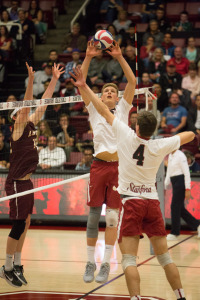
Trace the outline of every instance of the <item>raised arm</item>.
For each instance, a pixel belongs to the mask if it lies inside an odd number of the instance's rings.
[[[33,68],[29,66],[27,62],[26,61],[26,65],[28,72],[28,82],[24,97],[24,100],[32,100],[33,98],[33,89],[34,73]],[[18,113],[17,114],[16,121],[15,119],[15,124],[14,128],[18,127],[17,128],[17,130],[20,131],[20,128],[24,129],[24,124],[28,121],[29,117],[30,109],[28,106],[28,108],[24,108],[20,109]]]
[[[102,102],[88,86],[86,83],[85,79],[83,76],[82,70],[79,68],[75,68],[77,69],[73,69],[74,74],[70,73],[70,75],[77,81],[75,82],[72,78],[71,81],[72,81],[74,85],[78,87],[81,94],[82,98],[87,97],[88,101],[91,101],[95,107],[99,114],[101,114],[111,126],[115,117],[110,111],[108,107]]]
[[[122,54],[121,50],[118,43],[115,41],[114,41],[112,46],[106,52],[112,56],[113,57],[117,59],[123,70],[124,74],[125,75],[127,79],[127,83],[123,97],[129,104],[132,104],[133,99],[135,91],[136,83],[136,78],[127,62],[124,58]]]
[[[98,56],[101,52],[101,50],[97,49],[94,45],[93,41],[91,40],[92,41],[88,41],[86,52],[86,55],[84,60],[81,66],[82,73],[85,80],[86,80],[90,63],[93,57]],[[88,105],[90,101],[89,101],[87,97],[82,100],[84,101],[86,105]]]
[[[183,132],[176,135],[180,136],[180,145],[182,145],[190,142],[194,139],[195,135],[192,131],[187,131]]]
[[[44,93],[42,97],[42,99],[51,98],[54,92],[56,84],[61,74],[62,74],[66,71],[62,70],[65,69],[58,64],[57,66],[54,62],[54,66],[52,67],[52,71],[53,75],[50,83],[47,89]],[[41,106],[37,107],[36,111],[29,117],[29,120],[32,122],[36,125],[40,120],[45,112],[46,111],[47,105],[43,106]]]

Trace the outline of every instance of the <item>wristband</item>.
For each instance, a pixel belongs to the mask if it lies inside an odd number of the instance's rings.
[[[190,189],[185,189],[185,191],[190,191]]]

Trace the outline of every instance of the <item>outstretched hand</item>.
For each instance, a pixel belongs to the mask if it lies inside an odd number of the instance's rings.
[[[106,52],[112,56],[112,57],[117,58],[121,56],[122,56],[122,52],[120,48],[118,43],[114,40],[112,45],[109,47],[109,51],[107,50]]]
[[[60,64],[56,65],[54,62],[54,66],[52,68],[53,77],[54,77],[58,80],[62,73],[63,74],[65,72],[64,67],[60,67]]]
[[[102,50],[97,48],[94,44],[94,42],[95,41],[91,40],[89,42],[88,40],[86,52],[86,56],[93,57],[100,55],[102,52]]]
[[[27,62],[26,61],[26,65],[28,72],[29,78],[34,78],[34,75],[35,71],[33,71],[33,68],[29,66]]]
[[[76,86],[78,87],[82,87],[86,85],[86,81],[84,77],[83,78],[83,74],[82,71],[80,67],[75,67],[77,68],[73,68],[74,75],[72,72],[69,72],[69,73],[74,79],[71,78],[71,82]],[[76,81],[73,80],[75,79]]]

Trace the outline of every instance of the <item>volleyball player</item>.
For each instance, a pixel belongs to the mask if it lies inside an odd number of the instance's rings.
[[[157,121],[154,115],[147,111],[140,113],[137,118],[136,131],[132,130],[118,118],[111,113],[109,109],[91,90],[87,85],[80,69],[76,69],[73,76],[76,80],[74,84],[78,87],[83,98],[86,98],[92,102],[99,114],[103,116],[108,124],[110,125],[117,140],[117,151],[119,158],[119,185],[117,189],[122,199],[122,207],[120,212],[118,230],[118,240],[122,256],[122,267],[125,273],[127,285],[130,294],[131,300],[141,300],[140,291],[140,279],[136,262],[140,237],[143,237],[142,233],[146,233],[152,244],[159,263],[164,269],[167,278],[175,294],[177,299],[186,299],[183,290],[178,270],[171,258],[168,251],[165,228],[160,208],[158,196],[155,185],[156,179],[156,174],[161,163],[166,155],[180,147],[180,145],[187,143],[193,140],[195,136],[193,132],[184,132],[169,138],[151,140],[150,138],[155,130],[157,125]]]
[[[106,203],[106,213],[105,248],[103,261],[98,274],[95,279],[96,282],[102,283],[107,281],[110,270],[110,261],[117,235],[117,226],[120,201],[120,196],[116,190],[118,183],[118,160],[116,139],[109,125],[96,110],[87,96],[83,98],[89,113],[89,118],[93,130],[94,140],[94,160],[90,170],[89,193],[87,204],[90,208],[87,224],[87,248],[88,260],[83,278],[85,282],[92,282],[94,279],[94,273],[96,269],[95,258],[95,247],[98,236],[99,221],[103,203]],[[108,53],[119,62],[127,79],[127,83],[123,97],[119,102],[118,93],[118,87],[112,83],[108,83],[103,86],[101,99],[114,114],[125,123],[128,124],[128,118],[129,112],[132,106],[136,82],[135,76],[123,56],[119,44],[115,42]],[[86,52],[86,56],[81,67],[85,78],[87,77],[88,68],[91,61],[92,57],[99,55],[99,50],[94,46],[92,41],[89,41]]]
[[[37,135],[35,127],[42,117],[45,111],[47,106],[39,106],[32,115],[29,115],[30,112],[30,108],[24,108],[12,111],[10,115],[14,122],[12,130],[12,135],[10,141],[11,145],[10,162],[10,167],[5,187],[6,192],[8,196],[17,193],[33,189],[33,185],[30,179],[31,175],[36,169],[38,162],[38,156],[36,144]],[[23,274],[23,267],[21,264],[21,254],[26,234],[30,224],[30,219],[34,203],[34,194],[32,193],[27,195],[11,199],[10,202],[10,218],[13,222],[12,228],[7,239],[6,256],[5,265],[0,268],[0,277],[4,278],[10,285],[17,287],[28,284]],[[57,81],[64,71],[54,64],[54,67],[52,68],[53,76],[49,85],[42,98],[48,98],[52,97]],[[24,100],[28,100],[33,99],[33,89],[34,73],[33,69],[26,64],[29,76],[28,84],[24,98]]]

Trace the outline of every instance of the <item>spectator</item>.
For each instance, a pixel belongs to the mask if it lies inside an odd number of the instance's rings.
[[[43,170],[53,168],[61,168],[66,161],[66,158],[65,153],[63,149],[57,146],[56,136],[50,136],[48,139],[48,146],[40,151],[39,156],[39,168],[40,166]]]
[[[127,31],[129,27],[132,22],[127,17],[127,12],[124,10],[120,10],[118,13],[118,17],[113,23],[113,24],[115,27],[118,33],[122,33],[122,34],[126,32]]]
[[[179,21],[173,26],[172,26],[171,30],[174,31],[185,31],[189,32],[192,31],[192,23],[188,21],[188,13],[186,11],[182,11],[184,12],[181,12],[180,17],[180,21]]]
[[[119,11],[123,10],[123,1],[119,0],[104,0],[101,5],[100,9],[100,13],[102,17],[102,22],[111,23],[115,20]]]
[[[156,48],[154,44],[154,37],[152,36],[150,36],[147,38],[146,45],[141,46],[140,49],[140,59],[142,59],[144,64],[145,69],[147,70],[149,65],[149,62]]]
[[[137,113],[137,109],[136,109],[132,110],[132,111],[129,116],[129,125],[134,131],[136,129],[137,119],[138,114]]]
[[[158,26],[160,31],[164,33],[168,30],[170,29],[170,25],[169,21],[165,16],[165,12],[163,8],[162,7],[158,7],[156,11],[156,15],[155,18],[158,22]]]
[[[190,172],[194,173],[199,172],[200,172],[200,165],[199,163],[195,161],[195,158],[192,152],[185,150],[183,152],[185,155],[187,159],[188,164]]]
[[[127,46],[125,49],[126,60],[134,74],[136,74],[136,61],[135,48],[132,46]],[[138,76],[141,77],[143,72],[144,72],[144,68],[143,61],[139,59],[138,60]],[[123,82],[126,82],[126,79],[124,75],[123,78]]]
[[[71,32],[67,34],[62,45],[63,54],[64,53],[71,53],[74,48],[75,50],[75,48],[82,52],[86,50],[87,44],[87,40],[86,36],[81,34],[80,31],[80,24],[78,23],[74,23],[73,27]]]
[[[153,84],[151,80],[150,81],[150,77],[148,73],[146,72],[145,71],[142,75],[141,81],[138,86],[140,88],[152,87]]]
[[[162,88],[160,84],[157,83],[153,85],[153,92],[155,92],[157,97],[157,109],[162,113],[165,108],[168,107],[168,96],[165,90],[163,89]]]
[[[200,78],[197,74],[197,68],[195,63],[191,63],[189,66],[189,71],[188,75],[183,78],[182,83],[182,88],[185,89],[189,90],[191,93],[191,100],[194,100],[196,96],[196,95],[200,93]]]
[[[85,148],[83,152],[83,157],[81,161],[81,162],[78,163],[75,168],[76,171],[81,171],[90,172],[90,168],[93,161],[93,149],[91,148]]]
[[[11,48],[12,40],[9,36],[9,33],[7,28],[4,24],[3,26],[0,26],[0,54],[3,58],[4,60],[8,60],[10,57]]]
[[[53,134],[54,132],[58,126],[59,119],[60,115],[64,113],[64,114],[68,113],[68,109],[67,104],[57,104],[55,105],[50,105],[47,109],[45,113],[45,119],[47,120],[51,130],[52,130]],[[54,94],[53,97],[59,97],[59,94]],[[55,133],[54,135],[56,135]]]
[[[120,64],[119,64],[118,60],[113,57],[107,63],[102,71],[103,79],[103,81],[107,83],[108,82],[117,82],[121,80],[123,75],[123,71]]]
[[[10,16],[7,10],[3,10],[1,13],[0,23],[3,23],[0,25],[4,24],[2,25],[9,25],[10,20],[11,22]],[[8,29],[10,29],[9,26]]]
[[[44,92],[45,88],[44,89],[44,84],[47,80],[52,78],[52,67],[53,65],[50,61],[45,67],[43,71],[39,71],[35,72],[34,78],[33,89],[33,94],[36,96]],[[58,92],[60,88],[60,84],[59,79],[56,84],[55,91],[56,92]],[[25,85],[27,88],[28,79],[27,77],[25,81]]]
[[[11,134],[10,129],[8,125],[9,124],[4,124],[5,120],[0,114],[0,130],[2,133],[4,137],[4,141],[5,143],[9,143],[10,142],[10,138]]]
[[[151,20],[149,24],[149,28],[148,32],[146,32],[143,36],[143,45],[145,45],[147,41],[147,39],[149,36],[153,36],[155,42],[154,42],[156,47],[160,47],[161,45],[162,39],[163,41],[164,34],[161,32],[160,31],[158,27],[158,22],[155,20]]]
[[[4,142],[4,136],[2,132],[0,130],[0,169],[5,169],[9,168],[9,164],[10,148],[9,144]]]
[[[200,57],[200,49],[195,46],[195,38],[193,37],[189,37],[187,41],[187,47],[185,48],[183,52],[184,56],[185,57],[191,62],[197,63],[199,61]]]
[[[91,88],[92,91],[97,94],[100,93],[100,88],[97,84],[93,84]]]
[[[163,50],[164,55],[166,55],[169,57],[167,58],[172,58],[174,56],[174,52],[175,48],[176,48],[172,42],[171,34],[169,33],[165,33],[163,41],[161,45],[161,47]]]
[[[175,89],[181,89],[182,76],[178,73],[176,71],[176,67],[173,61],[172,62],[171,60],[167,62],[166,67],[166,72],[163,72],[160,77],[159,79],[159,83],[165,91],[169,94]]]
[[[176,68],[176,72],[182,75],[183,76],[188,73],[189,67],[189,62],[187,58],[183,57],[183,52],[181,47],[176,47],[174,51],[174,56],[173,58],[169,60],[169,63],[173,62],[175,64]]]
[[[7,9],[8,12],[11,20],[14,21],[18,20],[19,18],[19,17],[18,13],[20,9],[19,4],[19,0],[15,0],[11,1],[11,7]]]
[[[38,152],[47,146],[48,140],[49,137],[52,136],[52,132],[49,127],[48,122],[45,120],[41,120],[41,122],[40,120],[38,124],[37,127],[38,125],[37,136],[37,146]]]
[[[69,118],[67,114],[61,114],[59,118],[59,127],[57,127],[54,131],[55,135],[57,136],[57,140],[58,146],[63,148],[65,152],[67,160],[68,161],[70,156],[70,152],[73,151],[74,147],[76,132],[75,128],[71,125],[69,125]]]
[[[169,101],[171,105],[170,107],[165,108],[162,115],[161,124],[161,128],[158,133],[166,133],[175,134],[183,130],[186,125],[187,117],[187,111],[183,106],[179,105],[180,100],[178,94],[173,92],[170,97]]]
[[[82,115],[85,111],[85,107],[84,102],[73,102],[75,103],[70,103],[66,104],[67,110],[69,115],[71,116]],[[70,78],[67,78],[65,82],[65,88],[61,90],[60,95],[62,97],[75,96],[80,95],[79,92],[79,90],[75,87],[73,83],[72,83]]]
[[[43,13],[39,6],[39,4],[36,0],[32,0],[30,3],[28,11],[26,13],[26,17],[34,23],[36,31],[36,42],[39,43],[44,43],[46,42],[47,24],[43,22]]]
[[[159,82],[160,77],[163,72],[165,72],[166,67],[166,63],[164,57],[163,52],[161,48],[156,48],[153,54],[150,63],[149,61],[149,66],[148,70],[150,75],[150,78],[154,83]]]
[[[44,83],[43,81],[44,91],[46,91],[50,83],[51,79],[49,77]],[[44,92],[43,92],[39,94],[37,96],[38,99],[41,99]]]
[[[21,24],[22,28],[22,40],[17,40],[17,47],[20,55],[20,59],[25,60],[29,59],[32,50],[31,41],[31,34],[35,34],[35,30],[34,23],[25,16],[25,12],[23,9],[19,9],[21,10],[18,10],[18,14],[19,20],[15,22]],[[18,26],[12,26],[10,33],[12,37],[16,39],[16,35],[18,34],[19,28]]]
[[[89,68],[88,73],[88,75],[92,84],[96,84],[103,83],[103,77],[102,70],[105,68],[108,61],[103,56],[103,52],[99,52],[99,55],[92,58]]]
[[[158,0],[146,0],[142,3],[144,3],[142,9],[142,23],[148,23],[150,20],[155,19],[156,15],[156,11],[160,4],[160,1]]]
[[[151,98],[153,97],[148,97],[148,111],[152,113],[153,113],[153,101],[157,101]],[[161,115],[159,110],[157,108],[156,115],[157,116],[155,116],[157,120],[157,124],[156,129],[158,129],[160,125],[161,119]],[[139,113],[143,111],[146,111],[146,108],[142,108],[144,109],[140,109],[139,112]]]
[[[70,76],[69,72],[72,72],[73,74],[73,68],[76,68],[77,64],[80,63],[81,63],[80,56],[80,50],[76,48],[75,47],[72,51],[72,61],[71,61],[67,63],[65,68],[65,72],[63,76],[64,79],[66,79],[70,78]]]
[[[112,34],[114,40],[118,42],[119,46],[121,46],[122,40],[122,35],[118,33],[116,27],[112,24],[110,24],[107,26],[107,30]]]
[[[123,51],[125,47],[129,45],[132,46],[130,45],[134,45],[135,39],[135,23],[132,22],[129,27],[127,31],[127,32],[124,33],[122,37],[122,42],[121,47]]]
[[[194,132],[196,134],[200,134],[200,94],[196,96],[196,98],[195,102],[196,106],[195,107],[191,107],[188,113],[187,125],[187,129]]]

